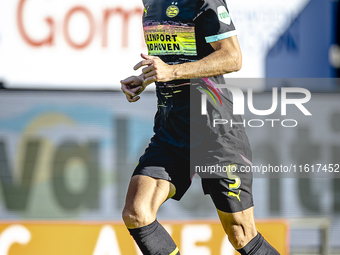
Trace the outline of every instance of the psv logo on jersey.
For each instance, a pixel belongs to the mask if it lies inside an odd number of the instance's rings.
[[[224,23],[228,25],[232,24],[231,23],[231,18],[225,6],[218,6],[217,8],[217,12],[219,20]]]
[[[178,15],[179,11],[179,8],[175,5],[177,5],[177,1],[175,4],[173,1],[172,5],[169,6],[166,11],[166,15],[171,18],[172,18]]]

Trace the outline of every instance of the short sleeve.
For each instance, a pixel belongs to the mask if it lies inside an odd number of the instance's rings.
[[[195,24],[199,27],[202,32],[206,42],[209,43],[217,41],[231,37],[237,35],[237,33],[225,1],[221,0],[198,0],[198,4],[196,10],[196,15],[194,19]]]

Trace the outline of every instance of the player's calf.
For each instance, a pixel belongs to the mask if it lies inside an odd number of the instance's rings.
[[[255,228],[253,229],[245,228],[244,226],[240,225],[229,225],[225,231],[228,237],[229,241],[235,249],[239,249],[245,246],[246,246],[246,244],[256,236],[257,232]]]
[[[279,254],[262,236],[261,234],[257,232],[255,228],[248,229],[248,226],[238,225],[233,225],[226,231],[230,242],[237,251],[241,253],[241,255],[275,255]],[[253,236],[255,232],[255,237]]]
[[[253,207],[252,207],[242,211],[234,213],[228,213],[218,210],[218,212],[221,222],[230,242],[237,251],[244,255],[275,255],[279,254],[262,236],[261,234],[257,232],[255,225],[253,210]]]

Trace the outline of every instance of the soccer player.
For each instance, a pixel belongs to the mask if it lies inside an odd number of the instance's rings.
[[[121,87],[129,102],[137,102],[140,98],[139,94],[150,84],[155,82],[158,101],[158,110],[155,117],[154,134],[148,147],[140,158],[129,184],[123,215],[123,221],[144,255],[180,255],[179,249],[166,231],[156,219],[157,210],[169,197],[179,201],[191,184],[190,163],[196,163],[201,160],[200,164],[209,165],[217,164],[231,168],[236,168],[251,164],[251,150],[243,125],[232,127],[225,125],[213,126],[213,119],[217,117],[242,122],[241,116],[233,116],[231,98],[228,90],[215,89],[214,84],[225,83],[222,75],[240,70],[242,63],[242,58],[235,28],[224,0],[143,0],[144,7],[143,22],[145,38],[149,54],[140,56],[144,59],[134,66],[135,70],[142,68],[142,75],[132,76],[121,81]],[[202,186],[205,194],[210,195],[216,207],[221,222],[231,244],[242,254],[279,254],[257,231],[254,221],[252,190],[252,173],[214,173],[212,178],[202,178]],[[201,107],[198,103],[203,93],[208,93],[206,115],[201,115]]]

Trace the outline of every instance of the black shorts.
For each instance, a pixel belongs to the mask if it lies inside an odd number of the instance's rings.
[[[176,193],[172,198],[176,200],[180,200],[190,186],[193,177],[190,173],[190,159],[190,149],[176,148],[163,142],[155,136],[151,140],[151,141],[145,152],[140,158],[138,163],[132,175],[143,175],[166,180],[172,183],[176,188]],[[204,193],[210,195],[217,209],[224,212],[235,212],[242,211],[253,206],[252,189],[252,173],[237,173],[238,181],[233,178],[221,178],[220,175],[218,177],[211,175],[211,178],[202,177],[202,185]],[[235,166],[239,167],[240,163],[236,163]]]

